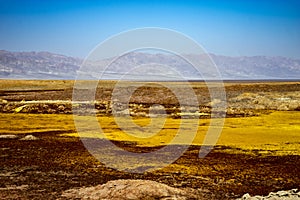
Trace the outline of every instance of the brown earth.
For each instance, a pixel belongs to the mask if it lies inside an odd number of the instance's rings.
[[[127,173],[119,171],[106,167],[98,161],[87,151],[78,138],[60,137],[55,136],[55,133],[36,135],[42,140],[29,141],[13,140],[0,140],[1,157],[0,186],[0,199],[38,199],[42,198],[55,199],[59,197],[63,191],[73,188],[87,186],[93,186],[106,183],[107,181],[119,179],[139,179],[152,180],[166,184],[170,186],[182,188],[191,188],[200,189],[205,192],[206,199],[232,199],[240,197],[245,193],[266,195],[271,191],[285,190],[299,187],[300,179],[299,174],[300,156],[265,156],[250,154],[231,154],[222,152],[223,147],[217,147],[204,158],[198,158],[199,146],[193,146],[182,156],[174,163],[167,168],[152,172],[146,172],[142,174]],[[134,147],[134,144],[117,142],[120,147],[124,147],[134,152],[149,151],[151,148]],[[182,166],[192,169],[198,169],[190,172],[182,170]]]
[[[8,101],[35,100],[71,100],[74,86],[74,81],[27,81],[5,80],[0,80],[0,99],[4,99]],[[245,93],[252,93],[278,92],[282,93],[300,91],[300,82],[264,82],[258,83],[254,82],[224,82],[227,99],[233,98]],[[172,93],[168,88],[162,87],[160,83],[146,83],[145,85],[137,89],[131,99],[131,102],[138,103],[146,103],[177,104],[178,102]],[[115,81],[103,81],[96,83],[98,87],[95,97],[96,100],[110,101],[112,92],[116,83]],[[204,82],[196,82],[191,84],[197,94],[199,103],[204,104],[210,102],[208,89]],[[76,89],[81,91],[82,97],[84,99],[86,95],[90,94],[89,90],[85,89],[90,87],[94,83],[91,81],[79,81]],[[125,82],[122,87],[126,89],[132,84],[129,82]],[[181,83],[169,83],[175,87]],[[126,93],[124,89],[122,93]]]
[[[23,113],[56,113],[72,114],[72,99],[87,101],[92,103],[81,103],[79,110],[83,111],[95,109],[97,114],[112,114],[112,108],[122,113],[125,110],[127,102],[125,98],[127,95],[131,96],[128,103],[130,113],[134,116],[146,116],[149,112],[149,107],[155,104],[160,104],[164,106],[167,114],[171,114],[174,117],[180,117],[179,112],[183,105],[184,112],[195,113],[193,112],[205,113],[199,117],[210,116],[213,104],[216,106],[226,100],[227,109],[219,112],[221,116],[224,111],[227,117],[234,117],[255,116],[264,113],[268,113],[273,110],[281,110],[296,111],[300,110],[300,82],[284,82],[240,83],[236,82],[230,83],[225,83],[226,99],[211,100],[210,94],[206,85],[202,82],[191,84],[199,102],[197,107],[191,106],[190,97],[185,88],[179,83],[147,83],[143,86],[138,88],[130,95],[133,90],[132,82],[125,82],[119,85],[122,85],[115,90],[116,82],[112,81],[105,81],[99,82],[97,89],[94,95],[90,88],[92,84],[98,84],[90,81],[81,81],[73,88],[74,81],[22,81],[0,80],[1,85],[0,90],[0,112],[9,113],[16,112],[16,108],[24,107],[17,111]],[[217,93],[223,89],[218,86],[211,85],[212,92]],[[171,88],[177,88],[178,93],[180,93],[181,103],[178,100]],[[79,94],[79,97],[75,98],[72,93]],[[59,102],[47,102],[48,100],[57,101]],[[167,84],[170,88],[161,85]],[[113,91],[116,96],[112,96]]]

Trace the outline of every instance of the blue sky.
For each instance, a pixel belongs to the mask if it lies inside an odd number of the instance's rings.
[[[212,53],[231,56],[251,56],[258,55],[291,57],[300,59],[300,1],[296,0],[262,0],[258,1],[250,0],[200,0],[196,1],[156,0],[118,1],[114,0],[90,1],[62,0],[58,1],[54,0],[26,0],[22,1],[12,0],[0,0],[0,49],[12,51],[46,51],[84,58],[98,44],[107,38],[120,32],[135,28],[148,27],[158,27],[172,29],[183,33],[191,37],[204,47],[207,51]]]

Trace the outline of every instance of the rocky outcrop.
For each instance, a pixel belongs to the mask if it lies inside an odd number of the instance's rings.
[[[103,185],[99,185],[94,187],[86,187],[78,189],[71,189],[66,191],[62,194],[62,198],[69,199],[78,199],[101,200],[156,200],[184,200],[201,199],[205,199],[199,195],[199,191],[191,189],[180,189],[171,187],[164,184],[153,181],[145,180],[116,180],[114,181],[110,181]]]
[[[0,135],[0,139],[18,139],[18,136],[9,134],[7,135]]]
[[[0,135],[0,139],[19,139],[20,137],[21,136],[10,134],[8,135]],[[20,140],[26,141],[39,140],[39,138],[32,135],[26,135],[26,136],[21,138]]]
[[[35,140],[39,140],[40,139],[32,135],[28,135],[26,136],[25,137],[20,139],[20,140],[29,141]]]
[[[257,195],[253,196],[249,195],[248,193],[242,196],[244,197],[241,198],[236,200],[258,200],[262,199],[267,200],[299,200],[300,198],[300,191],[299,193],[298,189],[291,189],[293,190],[284,191],[272,192],[267,196],[261,196]]]
[[[167,200],[196,200],[208,199],[204,192],[195,189],[187,188],[182,189],[171,187],[167,185],[153,181],[145,180],[113,180],[115,181],[110,181],[105,184],[92,187],[85,187],[77,189],[71,189],[66,191],[62,193],[61,199],[78,199],[101,200]],[[266,196],[261,196],[257,195],[253,196],[249,195],[248,193],[235,200],[258,200],[262,199],[271,200],[296,200],[300,199],[300,192],[296,189],[285,191],[271,192]]]

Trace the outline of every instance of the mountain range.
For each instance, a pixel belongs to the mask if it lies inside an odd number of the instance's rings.
[[[95,79],[100,77],[106,79],[118,79],[124,76],[129,79],[134,79],[138,76],[141,81],[146,77],[153,79],[166,80],[179,77],[178,74],[186,79],[196,80],[201,78],[201,76],[213,78],[216,77],[210,69],[205,69],[200,73],[189,63],[177,56],[169,54],[159,54],[140,52],[132,52],[121,57],[117,58],[111,58],[93,61],[84,61],[84,59],[77,58],[46,52],[12,52],[0,50],[0,79],[74,79],[78,76],[85,79]],[[222,79],[242,80],[243,79],[300,79],[300,60],[283,57],[256,56],[248,57],[247,56],[233,57],[209,54],[210,57],[216,65],[220,73]],[[201,60],[202,55],[187,55],[187,57]],[[84,64],[85,68],[80,67]]]

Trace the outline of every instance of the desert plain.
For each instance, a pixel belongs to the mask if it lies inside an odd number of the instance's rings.
[[[202,193],[204,199],[236,199],[247,193],[254,195],[267,195],[269,192],[299,188],[300,182],[300,81],[227,81],[223,83],[226,94],[226,109],[212,116],[212,108],[223,101],[210,98],[210,94],[205,82],[190,82],[198,101],[198,106],[181,105],[172,88],[181,88],[181,82],[168,83],[169,88],[165,87],[166,83],[148,82],[134,91],[127,103],[115,98],[113,94],[127,95],[131,92],[126,90],[135,84],[129,81],[125,82],[115,91],[117,81],[98,81],[93,101],[87,101],[91,95],[90,87],[94,81],[77,81],[76,89],[72,80],[0,80],[0,199],[63,199],[62,193],[69,189],[93,186],[120,179],[151,180],[178,188],[192,188]],[[85,145],[84,141],[107,140],[125,151],[139,153],[154,152],[168,145],[176,135],[182,120],[198,122],[194,139],[191,143],[179,142],[172,143],[173,147],[188,146],[186,151],[177,159],[167,166],[152,170],[153,163],[134,160],[118,169],[108,166],[95,157]],[[222,131],[211,151],[203,158],[199,157],[199,151],[203,146],[204,139],[212,121],[223,117]],[[136,126],[145,127],[155,120],[164,120],[162,127],[151,126],[158,130],[156,134],[148,137],[135,137],[133,133],[141,134],[136,128]],[[116,120],[126,116],[130,117],[135,127],[120,127]],[[95,131],[90,125],[95,118],[105,134],[100,136],[95,136]],[[100,152],[108,157],[114,156],[104,144]],[[75,91],[82,95],[82,102],[72,102]],[[186,96],[183,102],[188,102],[190,97]],[[141,173],[135,173],[138,168],[143,169]],[[161,159],[168,155],[160,154]],[[213,91],[219,91],[216,85]],[[124,129],[132,133],[128,135]]]

